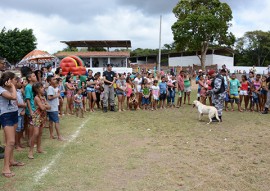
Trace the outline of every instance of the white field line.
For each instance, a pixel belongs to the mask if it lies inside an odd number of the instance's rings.
[[[39,171],[35,174],[34,179],[37,184],[49,171],[56,162],[60,158],[63,153],[64,149],[78,137],[80,133],[81,129],[83,129],[85,125],[89,120],[88,118],[86,121],[81,124],[77,130],[71,137],[63,146],[59,151],[52,159],[50,163],[45,166]]]

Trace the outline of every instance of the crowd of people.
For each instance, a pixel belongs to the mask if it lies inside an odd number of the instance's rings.
[[[176,75],[172,72],[167,73],[161,72],[154,73],[150,72],[119,74],[115,73],[112,69],[112,65],[108,63],[107,68],[102,74],[98,72],[94,74],[92,70],[88,70],[85,76],[74,75],[70,73],[64,76],[62,74],[61,68],[57,68],[54,74],[50,65],[39,70],[33,71],[29,68],[22,68],[20,78],[11,72],[5,72],[1,73],[0,84],[0,122],[4,131],[4,141],[5,145],[4,162],[2,175],[6,177],[12,177],[16,175],[10,169],[11,166],[23,166],[24,163],[15,161],[13,153],[15,149],[20,151],[25,147],[21,142],[24,137],[27,141],[27,146],[29,147],[28,156],[29,160],[35,158],[34,149],[36,145],[36,153],[44,153],[41,145],[42,141],[42,131],[47,123],[51,139],[64,140],[60,132],[60,117],[64,115],[75,115],[83,118],[85,112],[95,112],[96,109],[100,109],[105,113],[109,111],[114,111],[123,112],[129,110],[154,110],[170,108],[178,108],[185,104],[191,105],[192,79],[188,72],[182,70]],[[201,103],[216,106],[221,120],[223,107],[228,112],[230,104],[230,110],[234,112],[234,103],[236,104],[239,111],[260,111],[265,114],[268,113],[270,101],[270,73],[266,76],[256,75],[251,71],[248,77],[244,75],[238,80],[236,74],[229,74],[226,69],[222,69],[218,74],[213,70],[208,71],[205,75],[201,69],[196,78],[196,83],[198,87],[197,96]],[[0,59],[0,71],[4,61]],[[57,136],[54,135],[54,127]]]

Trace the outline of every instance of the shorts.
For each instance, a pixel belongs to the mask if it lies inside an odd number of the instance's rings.
[[[257,104],[259,104],[259,100],[258,97],[254,98],[253,96],[252,98],[252,105]]]
[[[191,87],[189,86],[190,87],[185,87],[184,90],[185,93],[190,92],[191,92]]]
[[[224,99],[225,102],[229,102],[230,100],[230,98],[227,92]]]
[[[54,111],[50,112],[47,112],[48,118],[49,116],[49,121],[51,121],[55,123],[59,123],[59,120],[58,111]]]
[[[27,120],[30,125],[33,125],[33,120],[31,115],[27,115]]]
[[[150,102],[149,98],[142,97],[142,105],[149,105],[150,103]]]
[[[13,126],[18,123],[18,111],[14,111],[16,112],[5,113],[0,116],[0,120],[1,122],[2,128],[5,128],[7,126]]]
[[[83,104],[81,103],[77,104],[79,103],[75,103],[74,106],[75,109],[79,108],[83,109]]]
[[[66,96],[70,98],[71,97],[75,94],[74,93],[72,90],[67,90],[66,94],[67,93],[66,95],[68,95]]]
[[[269,92],[263,89],[261,91],[261,95],[267,95],[267,92]]]
[[[182,97],[184,95],[184,91],[179,91],[178,94],[179,97]]]
[[[154,94],[152,98],[154,99],[152,100],[159,101],[159,96],[155,95]]]
[[[20,133],[21,132],[24,130],[24,116],[18,116],[18,128],[17,126],[16,132]]]
[[[243,96],[241,95],[247,96],[248,95],[248,91],[246,90],[240,90],[240,91],[239,95]]]
[[[117,96],[123,95],[124,97],[125,94],[126,93],[120,90],[116,90],[115,92]]]
[[[201,89],[198,89],[197,96],[197,98],[200,98],[201,96],[200,91],[201,93]]]
[[[159,98],[161,101],[166,100],[167,94],[160,94]]]
[[[87,93],[94,92],[95,92],[95,88],[92,88],[88,87],[87,89]]]
[[[233,103],[235,102],[237,104],[241,103],[239,101],[239,95],[230,95],[230,102]]]

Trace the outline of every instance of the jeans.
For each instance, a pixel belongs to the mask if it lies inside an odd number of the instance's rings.
[[[167,98],[167,102],[170,103],[172,102],[173,105],[175,101],[175,90],[169,90],[169,94]]]

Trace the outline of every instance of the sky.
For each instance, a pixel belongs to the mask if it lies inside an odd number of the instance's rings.
[[[38,44],[36,48],[54,53],[66,47],[67,46],[59,41],[80,40],[131,40],[132,45],[132,49],[141,48],[158,48],[159,44],[159,29],[160,15],[162,15],[162,44],[169,44],[173,42],[173,38],[171,26],[176,20],[172,12],[172,10],[179,0],[82,0],[1,0],[0,9],[0,28],[12,29],[16,28],[23,29],[33,29]],[[269,31],[269,27],[270,19],[269,15],[270,9],[270,0],[264,0],[257,1],[253,0],[220,0],[227,3],[231,6],[233,12],[233,16],[231,32],[237,37],[242,37],[246,31],[259,30]]]

